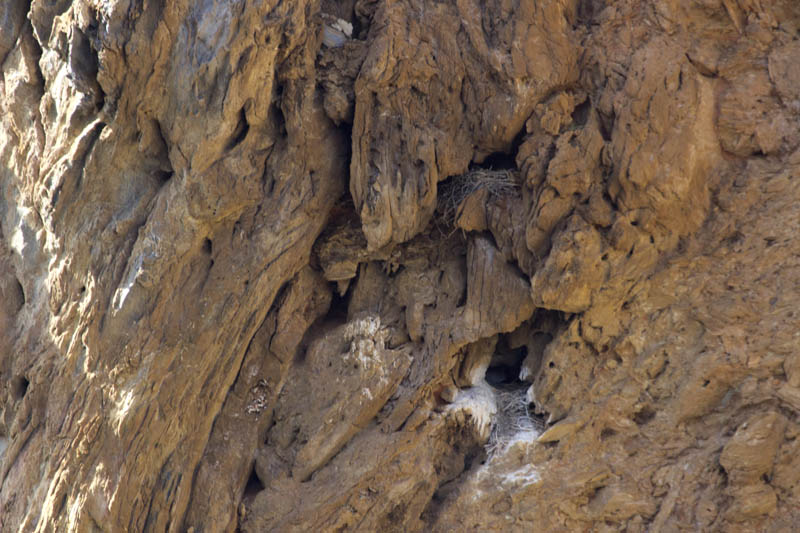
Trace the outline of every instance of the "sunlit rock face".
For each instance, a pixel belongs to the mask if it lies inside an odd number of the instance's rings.
[[[0,531],[792,531],[800,521],[800,116],[800,5],[796,2],[703,1],[299,0],[292,1],[6,0],[0,14]]]

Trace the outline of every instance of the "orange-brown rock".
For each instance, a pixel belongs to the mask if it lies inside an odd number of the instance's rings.
[[[800,522],[800,7],[796,0],[619,0],[297,0],[293,1],[7,0],[0,5],[0,531],[653,531],[794,531]]]

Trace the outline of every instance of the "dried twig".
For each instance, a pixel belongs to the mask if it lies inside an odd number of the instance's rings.
[[[454,226],[462,202],[471,194],[481,189],[487,189],[491,197],[499,197],[513,194],[519,186],[512,171],[508,170],[474,169],[464,174],[452,177],[440,184],[438,192],[438,210],[443,220],[449,225]]]
[[[489,460],[505,452],[510,443],[517,441],[532,441],[543,429],[541,423],[529,412],[526,386],[510,390],[496,391],[497,412],[489,439],[486,445],[486,451]]]

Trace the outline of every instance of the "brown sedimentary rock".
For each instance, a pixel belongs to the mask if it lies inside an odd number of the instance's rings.
[[[237,2],[9,0],[0,7],[0,531],[792,531],[800,521],[800,312],[800,7],[793,0],[637,1],[318,0]]]

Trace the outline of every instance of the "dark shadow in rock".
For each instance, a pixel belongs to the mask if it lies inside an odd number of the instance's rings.
[[[576,106],[572,113],[572,119],[575,125],[579,126],[583,126],[587,123],[590,111],[591,111],[591,102],[588,97],[584,102]]]
[[[526,385],[519,378],[522,364],[528,354],[528,350],[526,346],[522,346],[515,349],[509,347],[506,335],[501,335],[494,355],[486,372],[485,380],[491,385],[497,388],[512,385],[517,385],[521,386]]]
[[[18,401],[23,399],[27,393],[29,385],[29,380],[24,376],[17,376],[11,380],[10,385],[11,394],[14,400]]]
[[[226,150],[231,150],[243,142],[249,131],[250,127],[246,117],[246,112],[244,108],[242,108],[239,113],[238,123],[232,134],[230,139],[227,144]]]
[[[247,481],[244,488],[243,496],[243,500],[249,501],[255,497],[258,493],[265,489],[264,485],[258,476],[255,469],[255,465],[253,465],[251,472]]]

